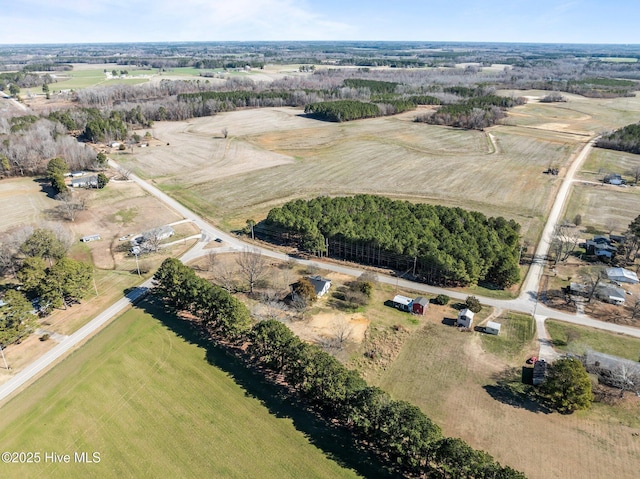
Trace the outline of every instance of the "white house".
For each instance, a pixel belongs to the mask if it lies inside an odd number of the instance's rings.
[[[308,279],[314,287],[317,298],[322,297],[322,296],[327,293],[331,285],[331,281],[322,277],[318,275],[313,276],[309,276]]]
[[[394,307],[400,310],[408,312],[412,312],[412,307],[413,299],[400,295],[396,295],[392,301]]]
[[[634,272],[623,268],[617,267],[619,268],[608,268],[606,271],[609,280],[614,281],[619,283],[624,282],[624,283],[637,284],[639,281],[637,274]]]
[[[501,329],[501,325],[502,324],[490,321],[486,323],[485,330],[486,334],[499,335]]]
[[[626,294],[624,290],[620,288],[615,287],[611,285],[606,285],[600,284],[597,289],[595,293],[596,297],[602,301],[613,304],[620,305],[624,304],[626,299]]]
[[[81,187],[88,188],[92,187],[97,188],[98,186],[98,178],[95,174],[90,176],[88,176],[77,178],[73,178],[71,183],[72,187],[77,188]]]
[[[474,314],[471,310],[465,308],[459,312],[456,324],[457,326],[461,326],[467,328],[471,328],[473,322]]]

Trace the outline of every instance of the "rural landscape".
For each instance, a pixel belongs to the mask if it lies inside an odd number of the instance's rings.
[[[640,460],[640,46],[438,42],[299,42],[202,42],[0,46],[0,295],[0,452],[6,477],[181,477],[636,478]]]

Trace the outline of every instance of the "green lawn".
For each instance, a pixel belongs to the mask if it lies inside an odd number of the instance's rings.
[[[2,406],[0,451],[37,451],[71,455],[71,464],[44,463],[2,466],[3,477],[154,477],[282,478],[287,477],[359,477],[346,463],[353,465],[367,476],[378,475],[372,459],[352,452],[343,432],[332,430],[279,395],[277,388],[263,383],[243,366],[220,350],[199,345],[200,340],[182,323],[152,304],[144,303],[145,310],[136,308],[119,317],[103,331],[11,401]],[[100,464],[73,464],[73,453],[82,452],[100,452]]]
[[[482,335],[482,343],[485,350],[497,355],[510,359],[526,353],[528,349],[527,347],[533,339],[535,334],[535,323],[533,319],[530,315],[510,312],[505,315],[498,318],[494,321],[501,323],[502,327],[499,336],[495,336],[486,334]]]
[[[603,353],[610,354],[636,361],[640,356],[640,339],[630,337],[619,334],[605,332],[584,326],[579,326],[551,320],[545,322],[546,328],[553,341],[554,347],[561,351],[581,354],[588,349],[596,350]]]

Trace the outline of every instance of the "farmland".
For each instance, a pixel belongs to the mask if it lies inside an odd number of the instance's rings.
[[[358,477],[355,473],[327,457],[332,453],[342,458],[340,434],[321,440],[322,425],[278,397],[271,387],[263,384],[219,350],[198,345],[198,339],[159,308],[146,304],[144,309],[130,310],[36,383],[4,406],[0,426],[3,431],[0,447],[3,451],[52,451],[74,455],[74,451],[98,451],[101,457],[100,464],[32,464],[3,466],[4,473],[16,477],[37,476],[56,477],[89,476],[102,477],[301,477]],[[320,444],[313,444],[303,431],[312,435]],[[329,447],[331,452],[323,452],[322,447]]]
[[[6,231],[14,227],[23,225],[40,223],[46,218],[45,213],[46,210],[55,206],[56,201],[46,195],[41,189],[41,185],[35,178],[19,178],[5,179],[0,182],[0,201],[5,205],[11,200],[11,208],[4,208],[1,216],[0,214],[0,232]]]
[[[582,140],[551,132],[495,127],[488,132],[466,131],[414,123],[415,112],[388,118],[379,118],[342,124],[328,123],[305,118],[300,110],[291,108],[275,108],[259,110],[233,112],[177,124],[157,123],[153,130],[153,136],[170,145],[121,154],[118,160],[156,182],[162,188],[192,208],[227,228],[239,227],[249,217],[262,218],[270,208],[293,198],[332,194],[375,193],[399,198],[475,209],[489,215],[504,215],[523,224],[525,236],[535,240],[558,180],[539,174],[552,162],[563,165],[580,146]],[[219,132],[228,127],[230,137],[225,140]]]
[[[526,343],[513,360],[487,352],[478,333],[461,333],[455,328],[429,321],[407,339],[402,347],[396,360],[372,381],[391,393],[393,397],[410,401],[418,405],[443,428],[444,434],[462,438],[474,447],[488,451],[499,461],[516,467],[533,479],[546,479],[552,477],[567,479],[610,477],[633,479],[640,464],[640,445],[634,435],[640,405],[632,398],[630,403],[613,408],[597,404],[592,411],[566,416],[549,413],[534,402],[519,397],[510,386],[519,387],[520,368],[528,351],[536,350],[534,343]],[[523,330],[518,325],[512,331]]]

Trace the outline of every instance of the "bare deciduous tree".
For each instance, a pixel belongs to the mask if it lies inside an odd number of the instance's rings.
[[[591,301],[603,279],[607,278],[605,268],[598,268],[591,271],[581,273],[580,277],[587,287],[587,302]]]
[[[614,218],[610,217],[606,219],[605,224],[605,229],[610,236],[614,230],[619,226],[619,222]]]
[[[266,273],[266,269],[268,265],[265,257],[257,250],[252,250],[246,249],[236,256],[236,262],[240,269],[240,272],[249,285],[249,291],[252,295],[254,291],[255,283],[261,279]]]
[[[226,127],[222,128],[221,132],[223,136],[224,139],[225,137],[225,140],[228,136],[228,129],[229,128]]]
[[[635,184],[637,185],[640,181],[640,165],[635,165],[637,166],[634,166],[630,169],[628,174],[632,176],[633,176]]]
[[[119,176],[118,178],[124,180],[129,180],[132,172],[131,169],[121,167],[117,169]]]
[[[564,221],[555,227],[550,249],[554,257],[554,264],[561,263],[567,260],[571,254],[575,251],[579,243],[579,233],[578,229],[570,225],[568,222]]]
[[[69,221],[74,222],[78,213],[86,208],[83,199],[75,199],[71,193],[65,193],[56,195],[56,199],[60,201],[60,204],[55,209],[57,213],[60,217]]]
[[[238,274],[238,271],[226,262],[218,262],[215,267],[214,275],[217,283],[229,293],[234,293],[236,290]]]

